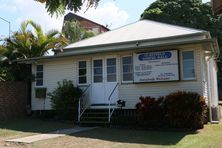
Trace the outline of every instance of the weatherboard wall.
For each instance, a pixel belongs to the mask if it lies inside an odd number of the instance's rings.
[[[96,54],[92,54],[81,56],[77,56],[62,58],[46,60],[39,61],[39,62],[33,65],[33,74],[35,74],[36,64],[44,64],[44,75],[43,73],[44,82],[43,86],[47,88],[47,92],[52,92],[57,86],[57,82],[64,79],[71,80],[77,85],[77,76],[78,78],[77,64],[79,60],[87,60],[87,69],[88,73],[87,78],[90,84],[92,80],[91,78],[92,72],[91,68],[92,62],[92,58],[97,57],[102,57],[102,58],[106,56],[113,55],[117,57],[117,66],[118,70],[117,77],[118,83],[120,84],[119,89],[119,99],[122,99],[126,101],[126,108],[135,108],[136,103],[139,103],[139,96],[153,96],[157,97],[169,94],[170,92],[181,91],[188,91],[197,92],[203,96],[206,89],[206,87],[202,80],[203,80],[204,76],[203,75],[204,71],[203,66],[201,62],[203,58],[202,50],[200,45],[192,45],[188,46],[179,46],[174,48],[180,51],[190,49],[195,49],[195,64],[196,80],[191,80],[185,81],[185,80],[170,82],[143,83],[138,84],[128,83],[126,84],[121,82],[121,57],[125,55],[132,55],[134,51],[117,52]],[[51,103],[49,99],[44,100],[35,98],[35,82],[33,82],[32,87],[32,110],[47,110],[51,109]],[[149,51],[148,49],[143,51]],[[158,50],[163,50],[162,48]],[[153,49],[152,51],[157,49]]]

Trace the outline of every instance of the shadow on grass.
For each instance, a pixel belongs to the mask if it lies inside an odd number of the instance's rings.
[[[73,136],[81,138],[87,138],[98,139],[108,141],[126,143],[143,144],[158,145],[175,145],[187,135],[193,134],[197,134],[197,132],[180,132],[158,131],[137,130],[127,129],[123,129],[105,128],[101,128],[97,129],[85,132],[78,133],[71,135]]]
[[[61,129],[74,127],[74,124],[70,122],[69,124],[67,121],[67,123],[56,121],[47,121],[39,119],[33,118],[25,118],[21,119],[16,119],[10,120],[0,121],[0,129],[5,129],[12,130],[20,132],[24,132],[39,133],[45,133]]]

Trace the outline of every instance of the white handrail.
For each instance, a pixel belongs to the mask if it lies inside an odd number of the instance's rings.
[[[111,110],[111,106],[110,108],[111,102],[111,98],[114,92],[119,84],[118,82],[112,91],[108,99],[109,101],[109,113],[108,122],[110,122],[111,118],[112,115],[115,109],[116,108],[112,108],[112,113]]]
[[[86,95],[87,90],[90,90],[88,88],[90,87],[90,83],[83,92],[79,99],[78,104],[78,122],[80,122],[81,117],[83,113],[84,113],[88,106],[88,102],[87,102],[86,98],[84,98]],[[85,105],[84,103],[85,100]]]

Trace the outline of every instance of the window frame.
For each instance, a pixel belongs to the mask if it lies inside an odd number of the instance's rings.
[[[121,81],[123,84],[132,83],[134,82],[134,68],[133,55],[132,54],[128,54],[128,55],[121,56],[121,63],[120,61],[121,65],[121,69],[120,67],[121,71]],[[132,59],[132,80],[130,81],[124,81],[123,76],[124,72],[123,71],[123,58],[125,57],[131,57]]]
[[[94,57],[96,58],[92,58],[91,69],[92,71],[91,76],[92,78],[91,79],[92,83],[96,83],[94,84],[100,83],[104,83],[105,81],[104,74],[105,76],[105,69],[104,65],[105,63],[104,58],[100,57]],[[95,66],[94,68],[94,61],[97,60],[102,60],[102,68],[101,66],[102,70],[102,82],[95,82],[94,78],[95,78],[94,70]],[[97,67],[95,68],[99,68],[101,67]]]
[[[196,53],[194,49],[188,49],[184,50],[181,50],[180,53],[180,66],[181,80],[186,81],[192,80],[196,80],[197,79],[196,68]],[[185,52],[189,52],[187,51],[192,51],[193,53],[193,55],[194,59],[193,57],[194,67],[194,77],[190,77],[184,78],[184,74],[183,70],[184,66],[183,61],[183,53]]]
[[[78,86],[82,86],[87,85],[89,84],[88,75],[89,70],[88,69],[88,65],[87,67],[88,63],[88,60],[78,60],[77,63],[77,82]],[[86,68],[85,66],[86,72],[86,76],[85,74],[86,79],[86,83],[79,83],[79,77],[80,79],[79,72],[79,68],[80,70],[79,63],[81,62],[86,62]],[[82,69],[83,69],[83,68],[82,67]]]
[[[115,82],[119,81],[118,80],[118,61],[117,56],[108,56],[106,57],[104,63],[105,61],[105,66],[104,64],[105,68],[104,66],[105,70],[104,68],[105,72],[104,75],[105,73],[105,82],[112,82],[110,83]],[[108,66],[108,62],[106,61],[109,59],[115,59],[115,65],[113,65],[109,66],[111,65]],[[115,66],[115,72],[116,73],[114,73],[108,74],[108,67],[109,67],[114,67]],[[108,81],[108,75],[114,75],[115,74],[115,81]]]
[[[37,66],[36,64],[36,68],[35,71],[36,69],[35,74],[36,74],[35,79],[35,85],[36,87],[40,87],[44,86],[44,65],[42,64],[38,64]],[[37,78],[37,74],[40,72],[42,72],[42,78]],[[37,85],[38,80],[42,80],[42,85]],[[42,71],[38,71],[38,67],[37,69],[38,66],[42,66]]]

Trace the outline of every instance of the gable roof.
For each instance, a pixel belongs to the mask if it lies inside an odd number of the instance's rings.
[[[201,33],[206,33],[206,31],[202,30],[194,29],[173,25],[163,23],[149,20],[141,20],[136,22],[116,29],[108,32],[106,32],[97,36],[86,39],[69,45],[64,49],[71,49],[85,47],[89,47],[101,45],[107,45],[120,43],[136,41],[149,40],[180,36],[183,36]]]
[[[47,56],[37,57],[26,59],[15,60],[15,62],[24,63],[30,63],[35,62],[39,60],[48,60],[66,57],[80,55],[84,55],[98,53],[111,52],[131,50],[135,52],[140,52],[145,49],[166,48],[173,48],[177,46],[193,44],[203,44],[211,46],[207,49],[214,52],[216,59],[219,54],[219,49],[218,45],[217,40],[211,37],[209,32],[202,30],[195,29],[178,26],[147,20],[142,20],[137,22],[136,22],[116,29],[78,42],[69,45],[64,49],[55,49],[57,54],[51,56]]]

